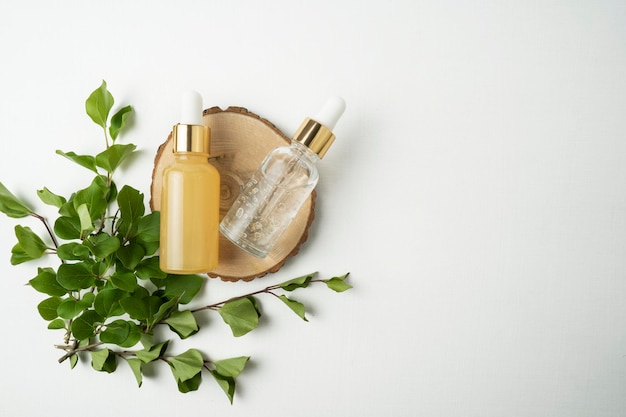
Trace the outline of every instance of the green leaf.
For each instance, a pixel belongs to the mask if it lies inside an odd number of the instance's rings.
[[[224,376],[215,371],[211,370],[210,372],[220,387],[225,393],[229,399],[229,400],[232,405],[234,397],[236,385],[235,379],[231,377]]]
[[[299,302],[292,299],[290,299],[284,295],[280,295],[279,298],[293,311],[301,318],[305,321],[309,321],[308,320],[305,316],[305,308],[303,304]]]
[[[182,340],[198,332],[199,328],[196,320],[192,313],[188,309],[183,311],[177,311],[172,313],[164,322],[169,326],[171,330],[178,334]]]
[[[0,211],[9,217],[14,218],[22,218],[32,213],[31,209],[14,195],[0,182]]]
[[[53,320],[48,324],[48,329],[52,330],[65,329],[66,327],[65,321],[62,319],[58,318]]]
[[[53,320],[58,318],[57,309],[62,301],[61,297],[51,297],[44,300],[38,304],[37,308],[39,313],[44,320],[49,321]]]
[[[111,236],[105,233],[103,233],[96,236],[90,237],[84,241],[84,245],[87,246],[96,258],[101,259],[105,258],[114,253],[118,250],[120,246],[120,242],[118,238],[114,236]]]
[[[115,141],[120,131],[125,127],[126,121],[128,117],[132,112],[133,108],[129,105],[120,109],[112,116],[109,131],[111,137],[113,141]]]
[[[66,263],[59,266],[57,273],[57,280],[61,286],[68,290],[76,290],[89,288],[95,284],[94,276],[89,267],[84,262],[78,262],[80,263],[70,264]]]
[[[110,278],[110,281],[112,285],[119,289],[127,292],[131,292],[135,290],[138,285],[137,280],[135,276],[132,272],[120,272],[116,271]]]
[[[47,246],[39,236],[32,231],[29,227],[25,227],[20,225],[15,225],[15,234],[18,240],[19,245],[24,252],[26,254],[32,259],[37,259],[41,257],[45,252],[47,250]]]
[[[126,159],[133,153],[137,146],[133,144],[114,144],[104,151],[95,156],[95,161],[96,165],[104,169],[109,173],[113,173],[122,163]]]
[[[91,271],[95,278],[95,285],[99,288],[107,284],[106,279],[106,274],[111,266],[107,259],[103,259],[95,262],[91,261]]]
[[[79,356],[78,354],[74,354],[69,358],[70,360],[70,365],[71,369],[74,369],[79,360]],[[83,348],[89,345],[90,341],[89,339],[83,339],[78,342],[78,348]]]
[[[73,200],[73,205],[76,210],[83,204],[86,204],[92,221],[102,218],[106,211],[108,205],[107,196],[109,189],[106,184],[106,180],[101,176],[96,176],[88,187],[77,192]]]
[[[168,361],[171,366],[172,372],[177,381],[186,381],[195,377],[200,371],[201,373],[204,364],[204,360],[201,353],[196,349],[190,349],[176,356],[169,358]]]
[[[107,83],[103,80],[99,88],[93,91],[87,99],[85,105],[86,112],[92,120],[103,128],[106,128],[109,113],[114,103],[113,97],[107,89]]]
[[[72,333],[76,339],[81,340],[87,339],[93,337],[95,333],[97,326],[102,323],[102,317],[97,313],[93,310],[87,310],[80,316],[74,319],[72,323],[71,329]]]
[[[154,334],[143,333],[140,340],[142,345],[143,346],[145,350],[147,350],[151,349],[154,345]]]
[[[145,287],[139,285],[135,288],[136,289],[132,291],[131,296],[139,298],[143,298],[152,295]]]
[[[13,265],[17,265],[25,262],[33,260],[33,258],[28,255],[24,250],[19,243],[12,248],[11,253],[10,263]]]
[[[124,315],[125,311],[120,304],[120,300],[129,296],[128,293],[118,289],[110,288],[106,288],[99,291],[95,298],[93,305],[96,312],[103,317],[111,317]]]
[[[38,268],[38,275],[29,281],[29,283],[36,291],[52,296],[62,296],[67,294],[67,290],[60,285],[57,281],[56,276],[56,272],[51,268],[47,267],[45,268]]]
[[[258,317],[261,317],[261,309],[260,311],[258,300],[253,296],[249,296],[248,298],[252,303],[257,313]]]
[[[80,260],[85,261],[90,259],[90,251],[87,247],[80,243],[76,242],[70,242],[65,244],[61,245],[57,248],[57,255],[60,259],[65,260]]]
[[[110,182],[109,190],[107,194],[107,202],[110,203],[116,200],[118,191],[116,183],[112,180]]]
[[[130,367],[139,387],[143,386],[142,385],[142,369],[143,365],[142,361],[136,358],[128,358],[126,360]]]
[[[127,347],[129,348],[135,346],[141,340],[143,333],[143,329],[136,324],[136,323],[132,321],[128,321],[130,329],[129,333],[126,339],[118,344],[121,347]]]
[[[81,166],[86,168],[95,173],[98,173],[97,169],[95,159],[92,155],[79,155],[73,152],[64,152],[60,150],[56,150],[56,153],[64,157]]]
[[[158,311],[163,301],[158,296],[137,297],[136,295],[119,300],[120,304],[131,317],[137,320],[151,322],[153,317]]]
[[[170,314],[177,309],[178,305],[178,299],[173,299],[165,302],[160,306],[156,314],[153,316],[148,324],[148,329],[151,329],[155,325],[160,323],[165,317],[169,317]]]
[[[177,385],[180,393],[187,393],[193,391],[197,391],[202,381],[201,371],[190,379],[183,381],[177,380]]]
[[[67,216],[61,216],[55,221],[54,226],[54,231],[57,236],[63,239],[69,240],[76,239],[80,239],[81,235],[80,228],[80,221],[77,216],[73,217]]]
[[[144,200],[144,195],[137,190],[129,186],[124,186],[118,193],[117,199],[120,211],[119,232],[127,238],[134,237],[137,232],[140,220],[145,211]]]
[[[80,229],[81,237],[85,236],[89,233],[94,230],[93,224],[91,218],[87,204],[83,203],[76,208],[77,213],[79,218],[80,225]]]
[[[168,346],[169,342],[170,341],[166,341],[142,350],[137,351],[136,354],[137,358],[139,359],[144,363],[149,363],[156,360],[164,354]]]
[[[76,193],[72,193],[68,201],[59,208],[58,212],[61,216],[72,217],[78,217],[74,204],[74,199],[76,195]]]
[[[249,297],[247,297],[227,302],[219,309],[219,313],[226,324],[227,323],[230,327],[232,332],[235,337],[243,336],[258,326],[258,321],[259,315],[254,303]]]
[[[198,293],[205,281],[205,279],[198,275],[177,275],[169,274],[164,282],[165,288],[165,296],[169,299],[180,298],[180,304],[188,304]]]
[[[88,308],[92,306],[94,302],[96,295],[92,292],[87,292],[83,294],[82,293],[82,297],[78,302],[79,304],[85,308]]]
[[[115,371],[117,367],[116,355],[108,349],[103,349],[91,351],[92,365],[93,369],[97,371],[101,371],[111,373]]]
[[[79,358],[78,354],[74,354],[70,356],[69,361],[71,369],[75,369],[74,368],[78,362]]]
[[[78,300],[71,298],[64,299],[57,309],[57,312],[59,316],[65,319],[72,319],[78,315],[83,311],[89,308],[93,305],[96,296],[92,293],[87,291],[80,300]]]
[[[336,292],[342,292],[352,288],[352,286],[346,283],[345,280],[348,277],[349,273],[346,274],[338,277],[334,277],[328,280],[324,281],[328,287],[329,288]]]
[[[315,271],[314,273],[295,278],[285,282],[279,284],[281,288],[287,291],[292,291],[298,288],[307,288],[310,282],[317,274]]]
[[[65,319],[72,319],[80,314],[84,310],[75,299],[71,298],[67,298],[69,299],[64,299],[57,309],[58,316]]]
[[[235,378],[242,372],[250,358],[251,357],[245,356],[240,356],[242,357],[237,357],[218,361],[214,362],[216,369],[215,369],[219,374],[223,376]]]
[[[46,204],[60,208],[66,203],[66,199],[63,197],[55,194],[45,187],[41,190],[38,190],[37,193],[41,201]]]
[[[109,343],[119,345],[125,341],[128,337],[131,331],[131,327],[129,323],[124,320],[119,319],[105,325],[105,329],[100,333],[100,340],[105,343]]]
[[[125,268],[132,270],[136,269],[139,263],[141,262],[145,255],[145,249],[140,245],[135,243],[132,240],[125,245],[119,248],[116,253],[116,256]]]
[[[145,249],[147,255],[152,255],[159,249],[160,235],[160,212],[153,212],[141,218],[138,225],[136,238],[138,243]]]
[[[167,273],[162,271],[159,266],[159,256],[154,256],[152,257],[143,259],[137,266],[135,270],[138,277],[142,279],[159,278],[159,279],[167,277]]]

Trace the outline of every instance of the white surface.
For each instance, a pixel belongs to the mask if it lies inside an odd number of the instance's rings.
[[[64,416],[79,412],[95,415],[355,416],[625,416],[626,407],[626,3],[619,1],[458,0],[416,1],[194,1],[160,2],[115,0],[100,4],[82,1],[13,1],[0,4],[0,123],[4,148],[0,181],[36,204],[35,190],[45,187],[65,194],[88,181],[87,171],[54,154],[56,149],[92,154],[103,147],[101,132],[84,114],[84,99],[105,78],[119,105],[132,104],[136,111],[133,128],[117,141],[137,143],[141,152],[120,178],[148,194],[153,156],[179,115],[180,92],[194,88],[203,94],[206,107],[240,105],[270,120],[289,135],[330,95],[343,95],[349,107],[335,130],[338,139],[320,165],[319,202],[311,236],[299,255],[277,274],[245,285],[209,281],[202,301],[214,301],[318,269],[325,277],[350,271],[353,290],[339,295],[320,288],[293,294],[309,306],[309,323],[303,322],[272,300],[263,299],[267,324],[243,338],[233,339],[217,315],[206,315],[206,336],[188,341],[216,359],[246,354],[254,361],[240,378],[234,406],[207,377],[198,393],[178,394],[169,370],[160,366],[139,390],[125,365],[113,375],[95,373],[85,362],[72,371],[56,363],[58,334],[47,330],[34,307],[42,297],[23,284],[35,274],[34,265],[9,266],[14,220],[0,218],[1,315],[3,336],[0,416]]]

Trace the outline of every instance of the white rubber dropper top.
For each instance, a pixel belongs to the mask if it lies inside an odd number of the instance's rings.
[[[314,120],[322,124],[330,130],[333,130],[337,122],[345,110],[346,104],[344,100],[340,97],[335,96],[328,99],[322,108],[315,117],[313,117]]]
[[[180,123],[190,125],[203,125],[202,116],[202,97],[198,92],[194,91],[188,91],[183,93],[182,97],[181,110],[181,116]]]

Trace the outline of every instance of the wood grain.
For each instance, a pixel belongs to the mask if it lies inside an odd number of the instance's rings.
[[[224,216],[244,185],[272,149],[289,144],[290,139],[271,123],[242,107],[230,107],[224,110],[214,106],[203,111],[203,121],[211,130],[211,153],[210,162],[219,170],[221,179],[220,194],[220,220]],[[219,263],[216,269],[208,273],[210,277],[219,278],[225,281],[249,281],[267,274],[278,271],[289,258],[296,255],[307,238],[309,228],[314,218],[316,192],[314,191],[301,208],[292,223],[266,258],[257,258],[240,249],[220,234],[220,248]],[[162,171],[175,160],[172,151],[171,132],[166,141],[157,149],[152,176],[150,208],[156,211],[160,209],[162,178]]]

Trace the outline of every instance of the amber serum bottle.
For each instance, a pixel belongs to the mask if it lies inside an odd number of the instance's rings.
[[[160,268],[165,272],[177,274],[203,273],[215,269],[218,262],[218,240],[220,178],[218,171],[208,161],[210,150],[210,130],[202,123],[202,98],[197,92],[187,92],[183,97],[181,123],[174,125],[172,132],[174,162],[164,170],[162,183],[160,225]]]

